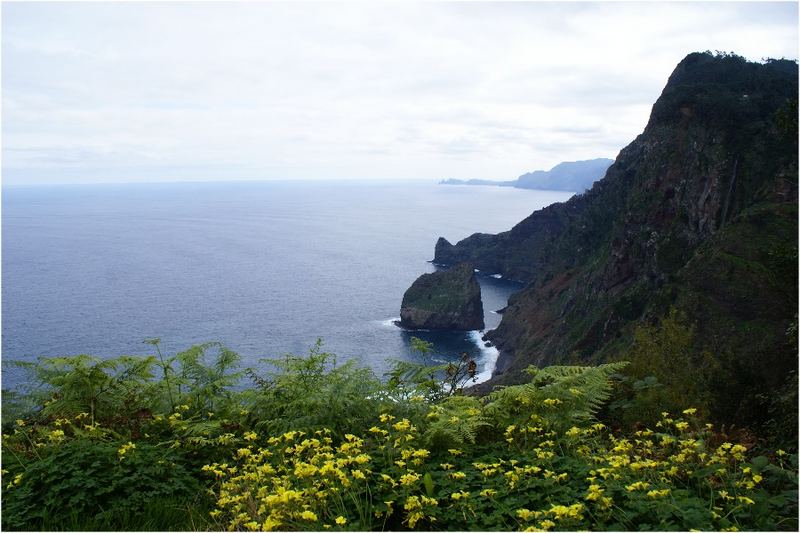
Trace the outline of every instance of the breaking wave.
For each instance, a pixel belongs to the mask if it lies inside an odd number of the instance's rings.
[[[478,330],[469,331],[468,337],[478,347],[482,357],[479,363],[480,371],[477,375],[477,379],[474,383],[481,383],[487,381],[491,378],[496,366],[497,361],[499,357],[499,351],[495,346],[487,347],[482,339],[482,332]]]

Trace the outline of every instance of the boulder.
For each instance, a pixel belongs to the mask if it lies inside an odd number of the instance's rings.
[[[407,329],[453,330],[479,330],[484,328],[484,317],[480,286],[475,276],[473,267],[467,263],[461,263],[449,269],[421,275],[405,293],[402,301],[400,326]]]

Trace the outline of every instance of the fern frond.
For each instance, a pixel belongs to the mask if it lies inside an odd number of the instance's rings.
[[[448,397],[433,407],[433,420],[423,434],[423,440],[431,447],[439,447],[443,448],[458,447],[466,443],[475,443],[477,437],[482,429],[492,425],[490,419],[484,415],[482,402],[478,397],[456,395]]]
[[[568,427],[573,424],[592,420],[604,403],[610,398],[613,385],[611,377],[627,365],[627,362],[614,362],[596,366],[553,366],[540,369],[532,367],[527,370],[532,377],[530,383],[498,389],[489,395],[486,410],[500,425],[518,423],[530,420],[532,415],[548,422],[555,427]]]

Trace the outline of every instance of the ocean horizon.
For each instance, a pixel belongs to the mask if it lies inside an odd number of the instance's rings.
[[[242,366],[259,365],[259,359],[272,359],[288,353],[304,355],[319,337],[323,342],[323,350],[372,369],[379,376],[391,369],[392,360],[420,360],[409,344],[412,335],[433,343],[432,363],[457,360],[465,351],[477,360],[480,381],[490,378],[498,352],[481,341],[481,332],[404,331],[395,325],[403,293],[418,276],[438,268],[430,262],[439,235],[455,242],[477,232],[504,232],[535,210],[570,197],[572,193],[524,190],[486,186],[455,187],[415,181],[359,181],[207,182],[2,186],[2,315],[3,389],[23,385],[26,376],[9,361],[31,361],[41,357],[87,354],[103,357],[152,354],[144,338],[161,337],[164,353],[173,354],[200,343],[217,341],[242,355]],[[487,330],[497,326],[508,297],[522,286],[488,271],[477,274],[481,285]]]

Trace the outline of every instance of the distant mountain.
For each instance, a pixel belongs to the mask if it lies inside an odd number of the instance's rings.
[[[448,185],[488,185],[501,186],[508,187],[516,185],[516,181],[499,181],[479,179],[473,179],[465,180],[455,179],[451,178],[451,179],[440,180],[439,184]]]
[[[548,171],[538,170],[524,174],[512,181],[497,181],[477,179],[464,180],[454,179],[441,180],[439,184],[452,185],[490,185],[528,189],[551,190],[563,191],[582,192],[590,188],[594,182],[602,178],[608,168],[614,161],[606,158],[560,163]]]
[[[516,181],[514,186],[520,188],[583,192],[591,187],[594,182],[602,178],[608,168],[614,161],[606,158],[570,162],[562,162],[548,171],[539,170],[521,175]]]

